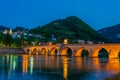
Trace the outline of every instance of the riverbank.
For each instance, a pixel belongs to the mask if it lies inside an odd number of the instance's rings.
[[[0,54],[23,54],[24,52],[24,50],[23,49],[15,48],[0,48]]]

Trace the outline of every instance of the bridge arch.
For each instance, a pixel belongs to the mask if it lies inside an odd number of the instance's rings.
[[[42,48],[40,52],[41,52],[41,55],[46,55],[47,53],[46,49],[44,48]]]
[[[66,47],[62,49],[60,55],[63,56],[72,56],[73,54],[73,52],[71,48],[67,47]]]
[[[106,57],[110,57],[109,56],[110,49],[109,49],[102,47],[98,47],[100,48],[96,48],[93,53],[92,57],[102,57],[103,55],[103,58],[105,53],[106,55]]]
[[[98,57],[103,58],[108,58],[109,57],[109,53],[106,49],[102,48],[101,48],[98,53]]]
[[[76,56],[81,56],[79,57],[89,56],[89,51],[83,47],[82,48],[78,48],[75,54],[73,55]]]
[[[37,54],[38,54],[38,50],[39,49],[35,48],[33,49],[31,54],[34,54],[32,55]]]
[[[58,55],[58,51],[60,51],[55,47],[53,47],[50,51],[50,55]]]

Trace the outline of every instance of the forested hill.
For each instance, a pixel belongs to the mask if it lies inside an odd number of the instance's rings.
[[[98,30],[99,33],[108,39],[115,43],[120,43],[120,24],[119,24],[112,26],[108,27]]]
[[[71,16],[65,19],[62,19],[54,21],[43,26],[40,26],[36,28],[32,29],[29,31],[30,33],[39,34],[47,40],[51,40],[51,36],[52,37],[56,38],[56,40],[62,42],[60,41],[64,41],[62,40],[67,38],[68,40],[69,38],[69,41],[73,42],[78,40],[95,41],[93,42],[104,41],[104,42],[108,41],[99,34],[98,33],[98,32],[93,29],[87,24],[83,21],[77,17],[75,16]]]
[[[4,26],[0,26],[0,31],[4,31],[5,29],[9,29],[9,28]]]

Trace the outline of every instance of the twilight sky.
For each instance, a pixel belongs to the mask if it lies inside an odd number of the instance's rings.
[[[102,28],[105,27],[111,26],[120,23],[120,0],[0,0],[0,25],[15,28],[13,27],[20,26],[28,28],[33,28],[39,26],[37,25],[41,26],[50,22],[54,20],[59,19],[65,18],[69,16],[76,16],[80,18],[88,24],[93,28],[97,30]]]

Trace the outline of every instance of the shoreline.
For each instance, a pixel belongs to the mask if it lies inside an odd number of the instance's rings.
[[[24,54],[25,53],[23,49],[15,48],[0,48],[0,54]]]
[[[120,80],[120,73],[119,73],[115,75],[113,75],[112,77],[108,77],[104,79],[106,80]]]

